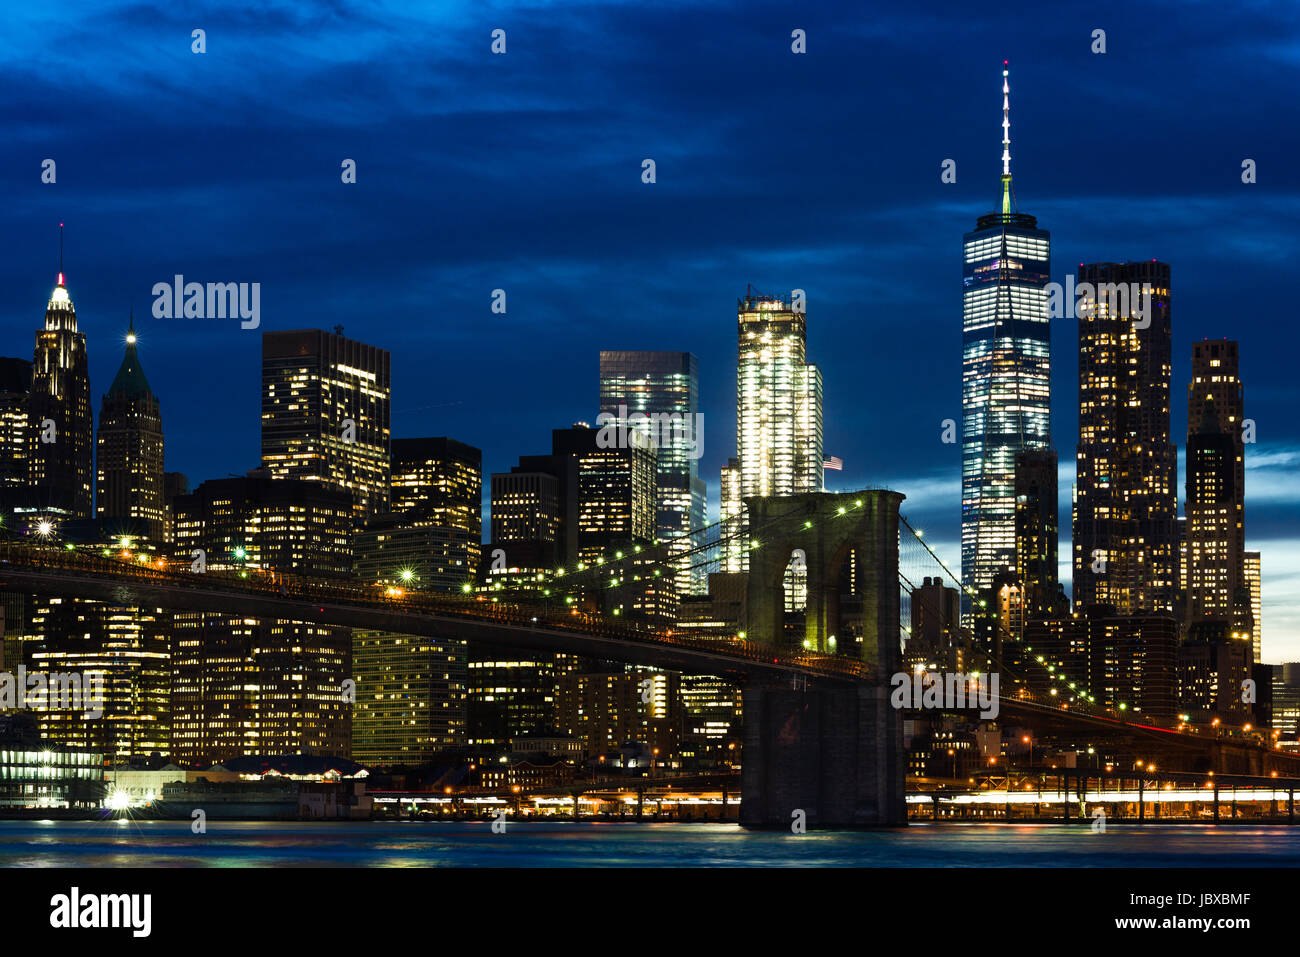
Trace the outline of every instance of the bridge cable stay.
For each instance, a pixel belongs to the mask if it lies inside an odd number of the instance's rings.
[[[1005,624],[996,618],[1004,642],[1014,641],[1028,652],[1026,664],[1032,668],[1036,666],[1042,671],[1041,678],[1053,685],[1059,682],[1064,693],[1061,698],[1070,698],[1070,705],[1086,713],[1109,714],[1122,720],[1124,716],[1115,714],[1110,709],[1098,706],[1094,699],[1081,689],[1068,687],[1070,683],[1067,677],[1054,671],[1032,654],[1032,647],[1014,638]],[[913,554],[917,553],[916,546],[963,591],[974,600],[978,601],[977,594],[963,583],[934,551],[919,532],[911,526],[904,517],[900,516],[900,526],[910,533],[910,539],[905,539],[900,530],[900,537],[911,549],[900,547],[900,551],[909,551]],[[986,649],[991,663],[1018,683],[1033,698],[1030,688],[1030,675],[1022,673],[1010,666],[990,649]],[[902,562],[900,557],[900,578],[907,588],[915,588],[915,583],[905,576],[901,569]],[[1035,701],[1039,703],[1067,710],[1065,703]],[[927,605],[926,610],[938,617],[941,613],[940,609]]]

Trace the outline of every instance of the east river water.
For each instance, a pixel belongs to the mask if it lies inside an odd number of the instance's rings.
[[[780,833],[747,831],[735,825],[715,823],[509,822],[505,834],[493,834],[489,823],[415,822],[357,823],[209,821],[206,834],[193,834],[188,821],[0,821],[0,867],[252,867],[279,866],[364,867],[725,867],[736,866],[901,867],[1300,867],[1300,826],[1111,825],[1104,833],[1093,833],[1087,824],[920,824],[898,831]]]

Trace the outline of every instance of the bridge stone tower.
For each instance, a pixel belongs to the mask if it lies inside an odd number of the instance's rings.
[[[746,499],[752,538],[760,545],[749,552],[748,639],[786,650],[783,580],[793,555],[806,566],[807,596],[803,648],[822,653],[850,652],[872,667],[871,681],[841,682],[792,679],[785,683],[752,684],[743,690],[744,735],[741,823],[748,827],[789,829],[801,816],[808,828],[906,826],[905,769],[901,714],[889,704],[889,678],[900,669],[898,536],[900,493],[881,489],[841,494],[813,493],[788,497]],[[841,572],[851,551],[857,554],[857,593],[863,603],[860,651],[842,633],[840,610]]]

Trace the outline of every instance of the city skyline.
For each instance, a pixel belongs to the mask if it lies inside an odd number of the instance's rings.
[[[704,448],[699,470],[709,483],[710,521],[716,516],[718,470],[733,449],[731,300],[748,281],[767,294],[809,293],[809,352],[825,370],[826,452],[845,459],[832,488],[887,484],[908,494],[904,508],[955,568],[959,482],[954,448],[939,443],[940,421],[960,417],[953,377],[959,360],[956,237],[997,200],[996,65],[1009,58],[1016,83],[1014,146],[1019,201],[1052,230],[1058,283],[1081,261],[1169,261],[1179,297],[1173,344],[1173,394],[1179,397],[1189,381],[1192,343],[1204,338],[1237,340],[1259,442],[1247,451],[1248,550],[1262,552],[1265,660],[1288,660],[1300,653],[1295,500],[1285,476],[1300,458],[1300,437],[1287,413],[1296,395],[1280,365],[1291,333],[1269,324],[1273,302],[1285,301],[1284,262],[1295,241],[1280,225],[1295,194],[1295,175],[1281,164],[1291,134],[1261,120],[1283,84],[1240,52],[1261,51],[1267,64],[1294,68],[1288,52],[1268,41],[1271,12],[1259,23],[1212,37],[1184,24],[1160,22],[1161,31],[1180,31],[1181,47],[1117,43],[1151,23],[1152,12],[1108,12],[1111,47],[1103,57],[1088,52],[1083,26],[1035,27],[1038,50],[1003,22],[942,32],[935,41],[952,56],[949,74],[920,73],[900,57],[921,23],[902,16],[892,23],[901,39],[867,67],[890,75],[939,116],[895,143],[905,156],[883,159],[856,133],[793,115],[789,131],[826,146],[799,160],[764,160],[706,137],[674,161],[659,155],[658,182],[641,184],[640,163],[657,149],[629,126],[630,108],[589,157],[600,174],[588,187],[629,214],[619,229],[579,243],[571,226],[545,255],[525,245],[552,207],[526,201],[526,185],[467,213],[461,254],[439,258],[422,225],[393,206],[393,185],[428,162],[418,152],[395,150],[388,161],[360,154],[357,185],[338,183],[338,162],[359,152],[357,130],[385,129],[413,103],[396,101],[380,120],[350,116],[321,143],[319,98],[277,103],[285,135],[300,140],[292,179],[311,177],[311,203],[241,214],[211,236],[211,214],[189,206],[192,225],[162,202],[210,172],[168,173],[131,207],[173,242],[110,241],[119,191],[139,182],[110,161],[93,173],[61,159],[56,186],[6,160],[9,173],[32,181],[5,224],[28,239],[2,269],[7,354],[25,357],[36,309],[49,296],[55,222],[68,220],[68,285],[89,343],[92,396],[111,379],[132,303],[145,366],[168,419],[168,470],[187,473],[192,485],[257,466],[256,390],[261,336],[220,320],[152,319],[148,291],[178,272],[207,281],[263,282],[263,330],[345,327],[346,335],[394,352],[393,435],[448,435],[484,449],[484,473],[507,470],[519,453],[544,447],[548,430],[597,415],[592,397],[600,349],[671,349],[700,355]],[[1215,128],[1213,158],[1198,166],[1127,160],[1099,172],[1057,146],[1064,118],[1095,97],[1117,130],[1140,128],[1146,109],[1131,90],[1161,87],[1160,63],[1208,69],[1230,59],[1198,120]],[[1076,434],[1072,321],[1054,330],[1053,421],[1059,451],[1062,578],[1069,589],[1070,437]],[[434,163],[446,188],[414,203],[448,202],[461,184],[509,184],[529,163],[504,157],[500,138],[479,127],[452,158]],[[869,80],[845,84],[854,48],[830,22],[809,20],[811,68],[868,102]],[[743,193],[784,182],[801,184],[796,196],[765,188],[784,232],[757,242],[721,228]],[[442,47],[492,92],[486,25],[467,13]],[[774,57],[789,56],[786,14],[745,16],[717,6],[705,20],[712,30],[741,29],[748,45],[767,32]],[[778,80],[743,70],[744,91],[707,87],[717,97],[752,109],[783,86],[806,82],[783,66]],[[637,319],[617,332],[600,328],[634,286],[639,297],[679,308],[680,318]],[[285,176],[244,166],[213,188],[217,195],[254,197]],[[542,103],[501,117],[507,131],[544,133]],[[1179,453],[1179,511],[1184,509],[1186,410],[1175,400],[1172,430]],[[165,155],[193,163],[206,134],[194,124]],[[563,28],[516,11],[524,31],[545,30],[552,50],[567,49]],[[1166,116],[1164,141],[1205,144],[1186,119]],[[684,92],[671,90],[645,97],[684,125]],[[112,102],[131,83],[105,77],[79,96]],[[387,315],[420,316],[437,293],[437,312],[455,321],[396,326]],[[188,68],[188,23],[167,68],[185,85]],[[689,209],[708,211],[690,235],[660,228]],[[535,344],[528,356],[491,347],[504,329]],[[372,250],[318,225],[333,217],[374,242]],[[504,62],[540,64],[541,51],[517,40]],[[361,35],[377,48],[386,43],[386,28],[363,17]],[[341,82],[348,59],[333,45],[325,78]],[[1261,163],[1259,184],[1240,183],[1241,157]],[[421,368],[447,354],[457,357],[432,384]],[[242,21],[225,29],[247,51],[257,42]],[[688,44],[677,65],[697,71],[704,52]],[[902,105],[870,100],[884,119],[898,123]],[[957,160],[957,184],[940,183],[940,163]],[[491,291],[510,295],[506,316],[491,313]],[[259,76],[246,88],[253,102],[271,102]],[[286,244],[312,234],[310,262]],[[494,160],[473,175],[463,168],[470,154]],[[1214,264],[1232,271],[1234,289],[1220,289]],[[739,163],[740,187],[729,187],[720,172]],[[529,155],[540,177],[551,173],[544,152]],[[600,215],[587,199],[573,215],[576,222]],[[890,388],[892,415],[868,382]],[[605,11],[600,28],[617,30],[620,12]],[[554,78],[540,98],[571,93]],[[538,390],[538,368],[561,370]],[[510,255],[529,248],[533,258],[511,267]],[[899,189],[880,190],[886,168]],[[520,239],[498,244],[513,223]],[[151,39],[173,27],[161,16]],[[327,23],[315,40],[338,38]],[[472,123],[469,110],[445,122]],[[180,374],[195,354],[206,361]]]

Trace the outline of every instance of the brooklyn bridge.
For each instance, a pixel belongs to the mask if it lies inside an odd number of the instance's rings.
[[[709,638],[618,617],[600,615],[534,590],[497,594],[438,592],[250,569],[195,572],[188,561],[153,558],[146,562],[28,538],[0,544],[0,587],[10,591],[96,600],[121,606],[234,614],[467,641],[472,645],[555,653],[725,678],[741,687],[744,708],[740,822],[751,827],[787,828],[801,812],[810,828],[902,826],[907,823],[907,774],[904,725],[910,713],[890,703],[890,678],[900,672],[908,628],[902,612],[923,572],[948,570],[899,512],[901,492],[876,490],[750,500],[748,620],[735,636]],[[998,720],[1035,728],[1038,734],[1070,735],[1152,755],[1168,771],[1182,764],[1224,773],[1266,776],[1292,782],[1300,775],[1300,758],[1252,739],[1220,737],[1180,722],[1164,722],[1110,712],[1047,673],[1000,682]],[[806,604],[798,632],[792,635],[784,597],[791,554],[804,555]],[[851,557],[855,564],[855,638],[845,641],[842,570]]]

